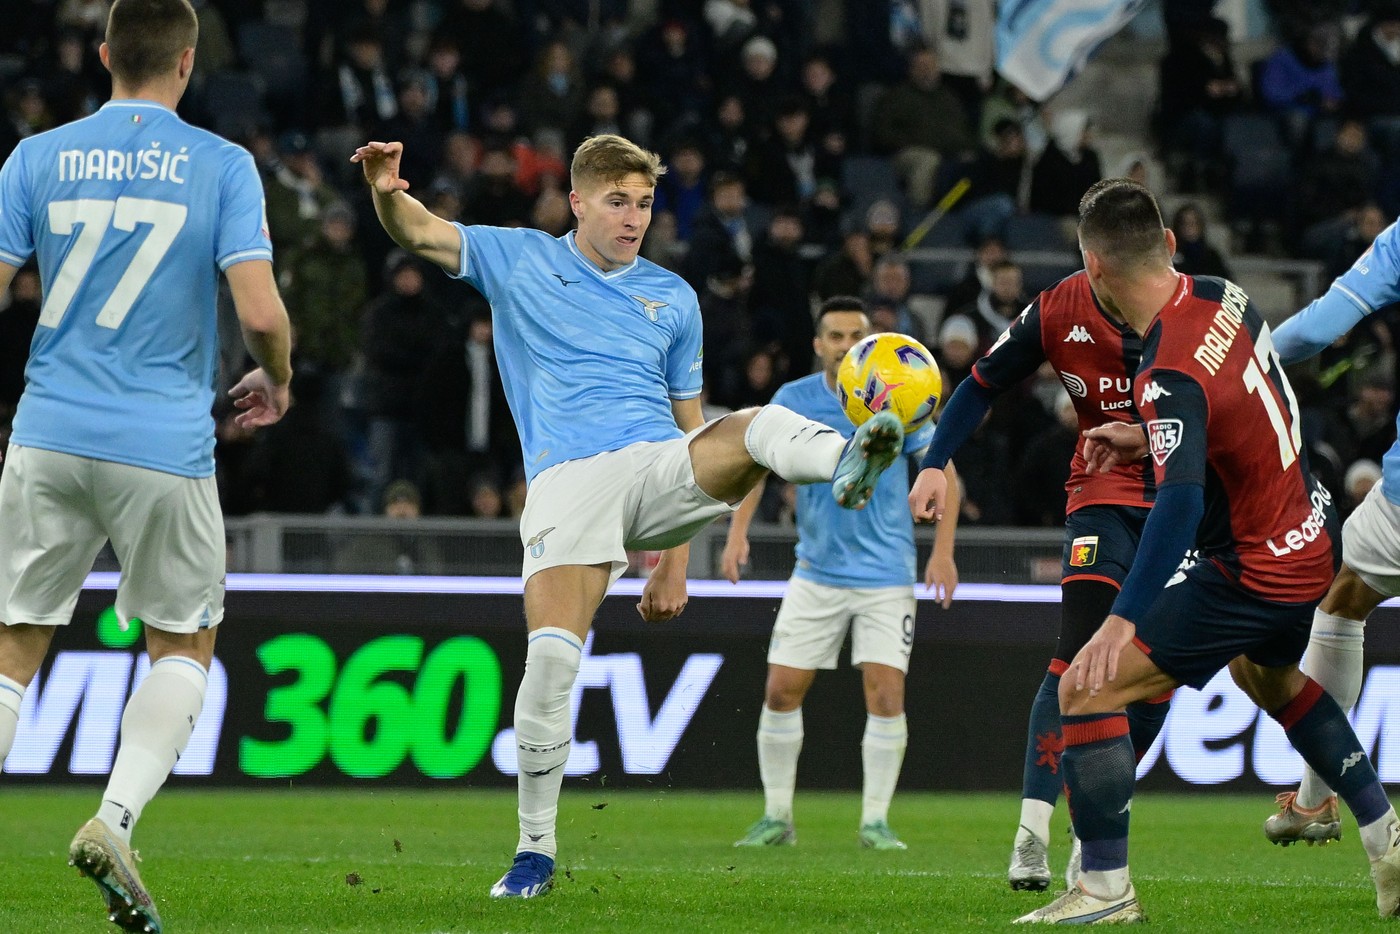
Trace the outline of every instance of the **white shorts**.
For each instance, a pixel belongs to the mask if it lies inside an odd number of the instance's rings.
[[[1364,500],[1348,518],[1343,527],[1343,560],[1372,590],[1387,596],[1400,596],[1400,508],[1385,497],[1381,482],[1377,482],[1372,488]]]
[[[110,539],[122,570],[115,608],[123,624],[138,617],[144,624],[167,632],[186,633],[218,625],[223,618],[226,545],[215,477],[193,479],[144,468],[11,444],[0,481],[0,621],[6,624],[65,625],[69,623],[82,585],[104,543]]]
[[[767,659],[769,663],[802,670],[834,669],[848,628],[851,632],[851,664],[856,667],[868,662],[885,665],[907,673],[914,632],[916,604],[913,586],[860,589],[832,587],[793,576],[789,581],[773,630]]]
[[[711,497],[698,487],[690,460],[689,442],[709,425],[703,426],[681,438],[660,442],[639,442],[619,450],[554,465],[535,477],[529,486],[519,529],[524,550],[522,577],[527,580],[536,572],[556,566],[611,563],[611,581],[615,581],[628,566],[627,550],[663,550],[686,542],[716,518],[733,512],[736,507]]]

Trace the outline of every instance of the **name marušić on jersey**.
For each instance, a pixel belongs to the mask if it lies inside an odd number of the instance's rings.
[[[56,153],[59,182],[73,182],[89,180],[123,181],[130,180],[155,180],[184,184],[186,180],[183,171],[189,162],[188,147],[181,146],[178,151],[162,149],[160,141],[154,141],[138,151],[125,151],[114,149],[78,149],[64,150]]]

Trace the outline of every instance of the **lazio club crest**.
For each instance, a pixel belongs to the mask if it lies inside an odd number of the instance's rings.
[[[631,297],[641,303],[644,313],[649,320],[654,323],[658,321],[659,317],[658,312],[661,308],[668,307],[668,303],[650,300],[638,295],[632,295]]]
[[[1078,537],[1071,541],[1069,564],[1072,567],[1083,567],[1093,565],[1096,560],[1099,535]]]
[[[531,537],[526,544],[528,552],[532,558],[539,559],[544,555],[545,549],[544,537],[553,531],[555,527],[549,527]]]

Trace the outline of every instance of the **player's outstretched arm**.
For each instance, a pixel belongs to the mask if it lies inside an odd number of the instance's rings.
[[[743,568],[749,561],[750,547],[747,533],[760,502],[766,486],[766,478],[758,483],[744,498],[735,512],[731,517],[725,546],[721,556],[721,575],[735,585],[739,581]]]
[[[383,227],[401,247],[455,274],[460,271],[460,236],[456,227],[431,212],[420,202],[408,194],[409,182],[399,176],[400,161],[403,150],[402,142],[370,142],[356,149],[350,160],[361,165],[366,181],[371,190],[376,213]]]
[[[290,406],[290,383],[292,376],[290,357],[291,340],[288,316],[277,289],[270,261],[254,259],[230,265],[225,273],[228,280],[246,346],[258,368],[246,375],[229,392],[236,407],[242,410],[235,420],[242,428],[266,427],[278,421]]]
[[[944,610],[950,607],[958,581],[958,574],[954,556],[954,543],[961,502],[961,488],[957,473],[951,460],[943,471],[947,484],[945,499],[946,511],[937,526],[934,545],[925,569],[924,581],[927,587],[935,592]]]
[[[1082,432],[1085,439],[1084,453],[1087,473],[1107,473],[1120,464],[1132,463],[1147,456],[1148,448],[1145,426],[1139,423],[1111,422]]]

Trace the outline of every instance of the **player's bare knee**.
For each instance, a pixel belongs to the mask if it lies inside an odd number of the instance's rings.
[[[51,643],[57,627],[26,624],[0,625],[0,674],[26,685],[30,683],[40,667]]]
[[[1229,669],[1234,682],[1265,712],[1277,711],[1288,704],[1299,693],[1308,678],[1295,666],[1279,668],[1267,668],[1251,662],[1243,655],[1230,662]]]
[[[863,682],[867,712],[880,717],[894,717],[904,712],[905,691],[904,676],[898,669],[868,664],[863,667]]]
[[[765,706],[776,712],[789,712],[801,706],[815,673],[781,666],[771,666],[765,688]]]
[[[207,670],[211,665],[217,632],[217,628],[202,629],[192,633],[178,633],[168,632],[148,626],[145,629],[147,652],[153,664],[166,656],[175,655],[192,659],[198,662]]]

